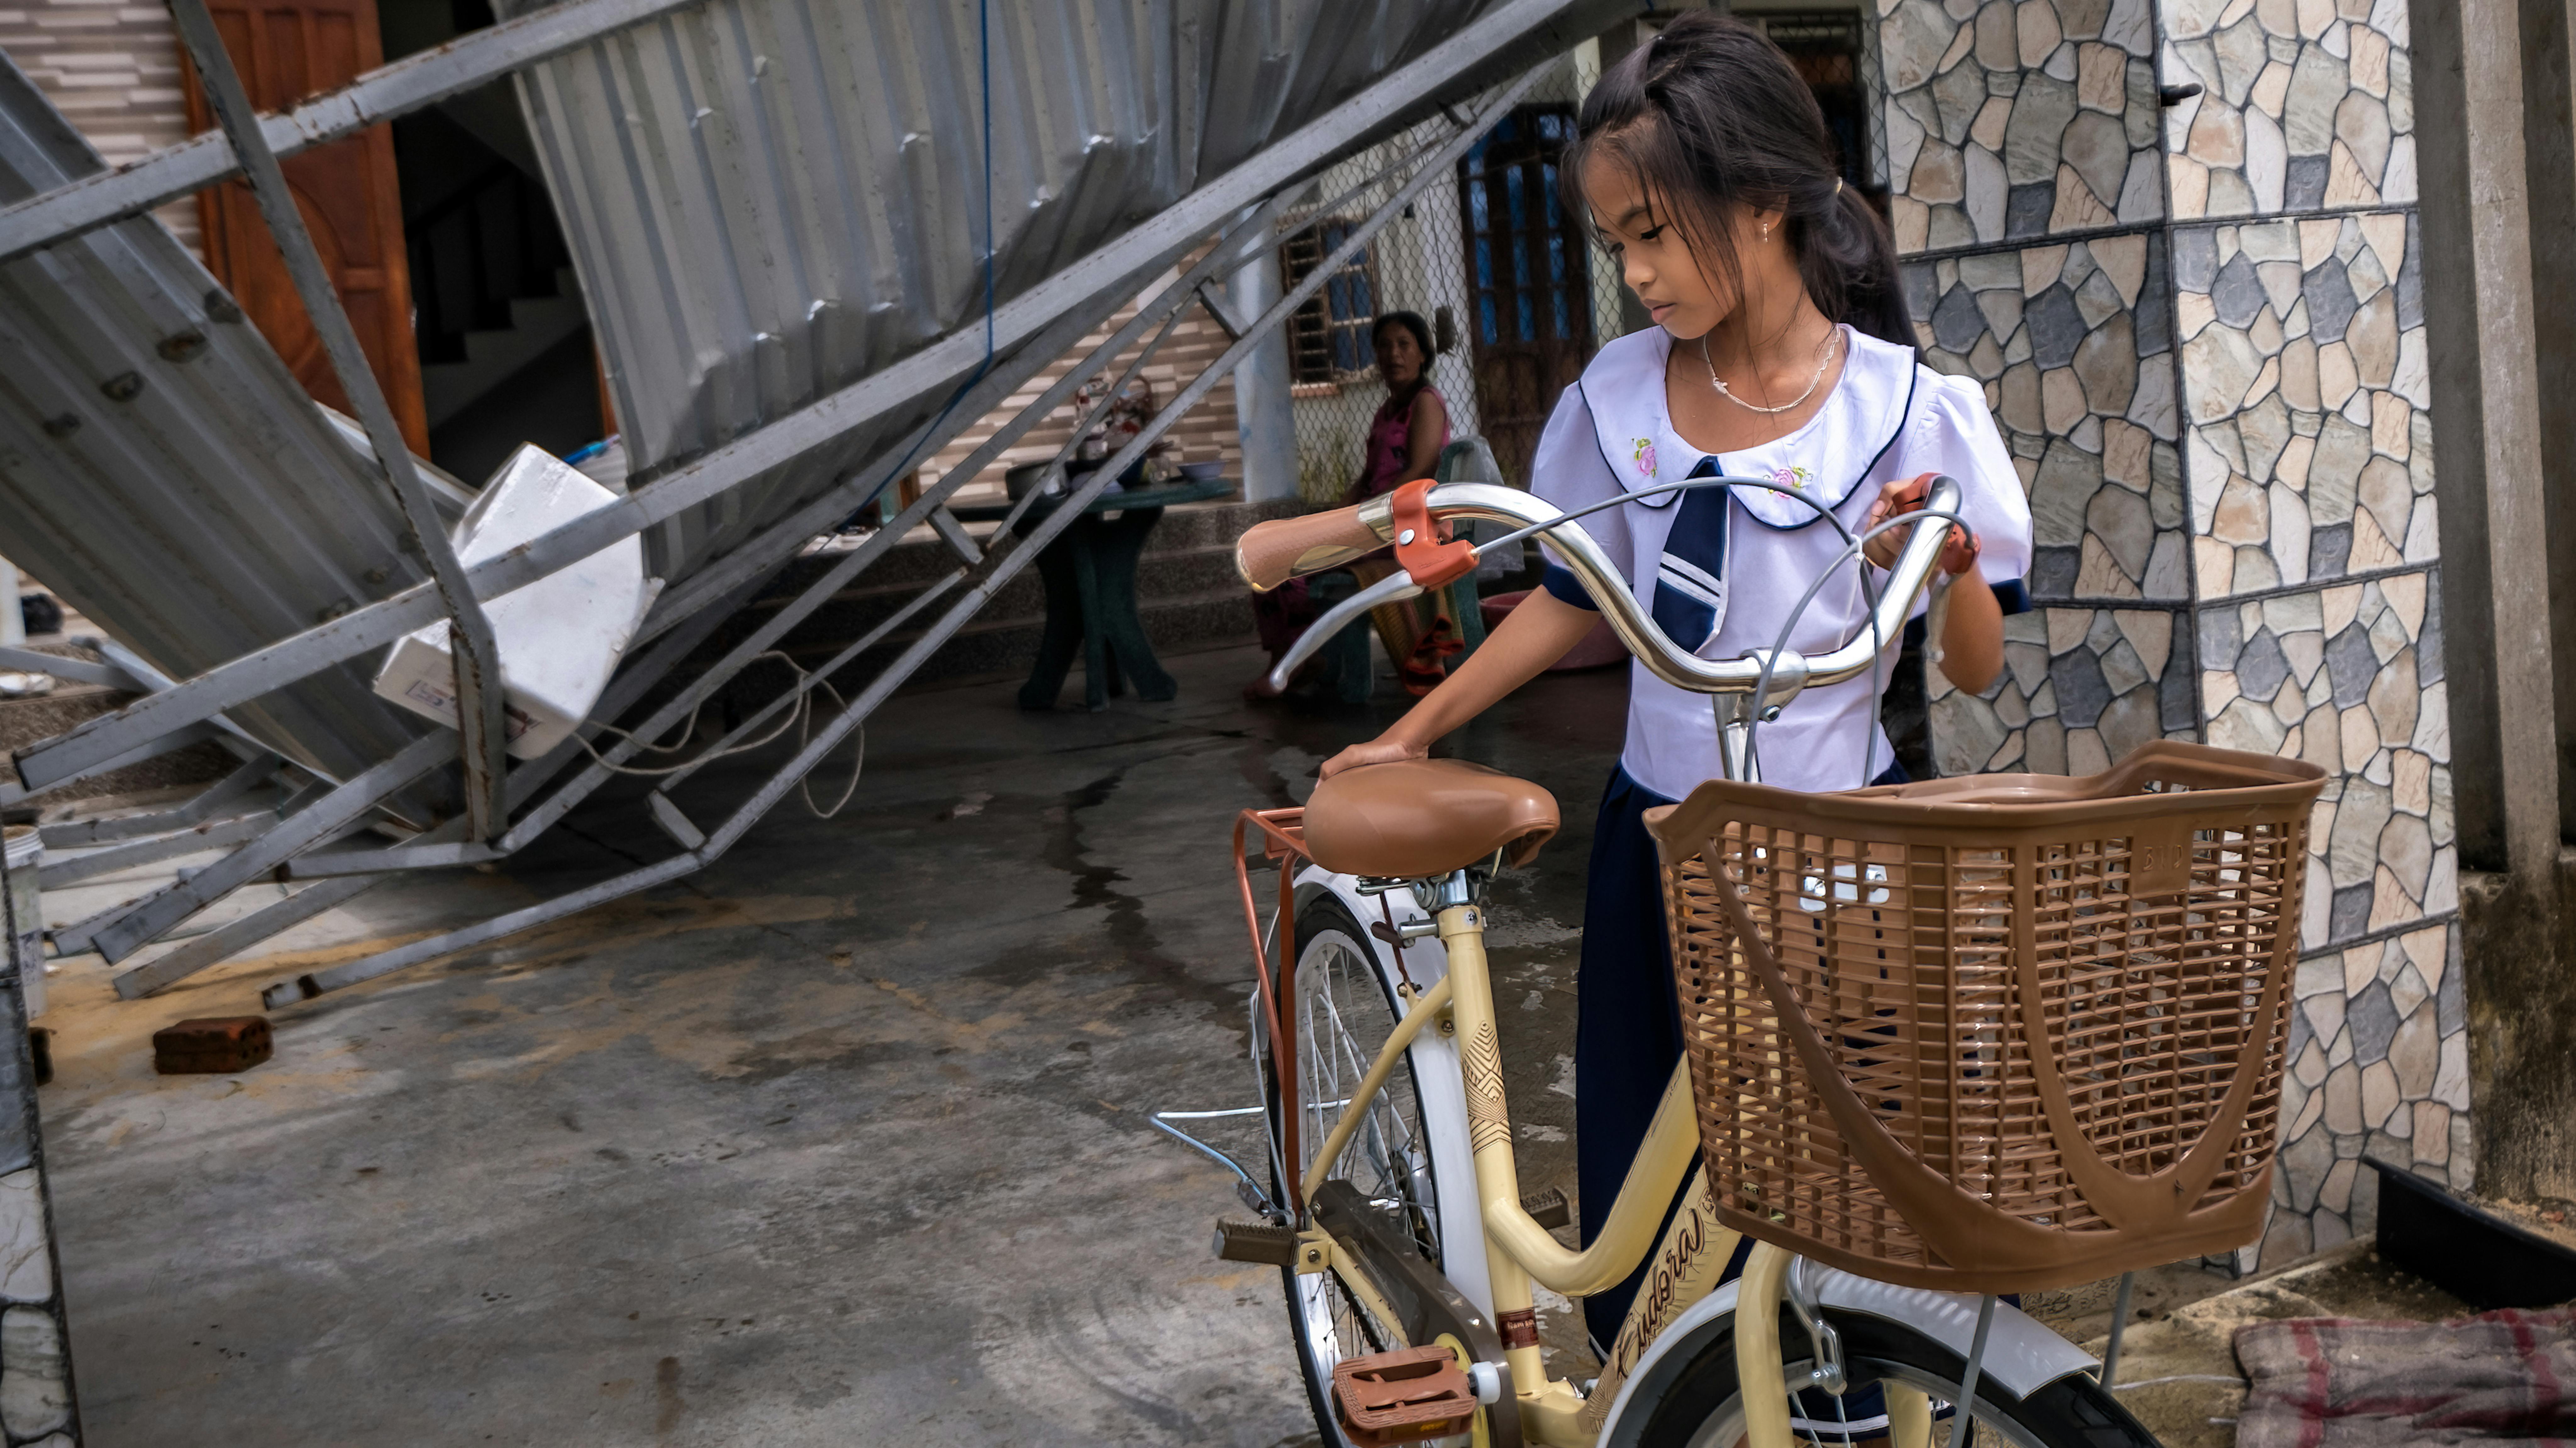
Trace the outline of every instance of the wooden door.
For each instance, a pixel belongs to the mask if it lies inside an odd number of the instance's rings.
[[[1558,197],[1558,160],[1573,134],[1573,111],[1567,106],[1523,106],[1500,123],[1460,161],[1459,179],[1470,306],[1468,324],[1480,426],[1507,481],[1526,487],[1536,442],[1564,387],[1577,380],[1595,348],[1586,238]]]
[[[366,132],[283,159],[282,170],[404,437],[416,454],[429,453],[391,130],[379,124]],[[336,88],[383,63],[375,0],[210,0],[212,15],[256,108],[278,111],[312,95]],[[246,183],[236,180],[198,193],[207,262],[313,397],[331,407],[353,413]],[[192,66],[182,63],[191,126],[201,132],[215,125]]]

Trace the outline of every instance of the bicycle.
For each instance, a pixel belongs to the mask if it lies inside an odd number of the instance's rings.
[[[1530,494],[1492,485],[1419,483],[1354,508],[1259,526],[1238,545],[1238,566],[1257,588],[1394,544],[1402,570],[1327,612],[1277,666],[1280,678],[1374,604],[1447,583],[1486,550],[1543,531],[1628,646],[1659,678],[1713,697],[1724,777],[1647,819],[1661,847],[1689,1045],[1600,1234],[1580,1252],[1556,1241],[1563,1195],[1521,1196],[1482,934],[1486,882],[1535,856],[1558,822],[1545,790],[1459,760],[1422,760],[1342,771],[1299,808],[1242,812],[1233,831],[1239,889],[1256,962],[1251,1051],[1263,1104],[1225,1113],[1156,1113],[1157,1125],[1231,1167],[1260,1223],[1220,1222],[1217,1255],[1280,1266],[1307,1395],[1327,1444],[1789,1446],[1797,1433],[1870,1427],[1797,1418],[1796,1394],[1880,1384],[1899,1448],[1929,1448],[1944,1404],[1958,1445],[1982,1426],[2025,1448],[2154,1444],[2110,1394],[2123,1311],[2102,1364],[1999,1299],[2253,1241],[2268,1190],[2305,824],[2323,772],[2303,763],[2158,742],[2090,780],[1997,776],[1803,797],[1758,786],[1757,730],[1804,690],[1873,671],[1930,580],[1947,528],[1914,527],[1862,631],[1820,658],[1777,647],[1725,662],[1696,658],[1664,638],[1575,519]],[[1532,1283],[1573,1297],[1621,1282],[1650,1255],[1655,1265],[1592,1384],[1548,1378],[1538,1349]],[[1268,1134],[1267,1179],[1169,1122],[1258,1113]],[[1880,527],[1959,520],[1957,483],[1937,478],[1923,507]],[[1485,547],[1439,540],[1441,523],[1466,518],[1512,526]],[[1264,925],[1246,845],[1279,868],[1276,908]],[[1745,1235],[1757,1240],[1738,1280],[1715,1283]],[[1666,487],[1774,485],[1721,477]]]

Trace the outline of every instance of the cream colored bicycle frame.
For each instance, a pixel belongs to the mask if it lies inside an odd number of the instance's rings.
[[[1657,1229],[1699,1143],[1686,1069],[1678,1064],[1599,1236],[1581,1252],[1563,1246],[1522,1207],[1479,906],[1462,904],[1440,911],[1436,926],[1448,960],[1446,977],[1413,999],[1322,1144],[1304,1184],[1309,1203],[1413,1040],[1446,1010],[1452,1017],[1462,1070],[1493,1309],[1499,1321],[1534,1308],[1533,1281],[1570,1297],[1601,1291],[1625,1279],[1656,1245]],[[1674,1239],[1692,1212],[1683,1211],[1665,1237],[1672,1290],[1641,1290],[1613,1349],[1588,1401],[1563,1379],[1549,1380],[1536,1345],[1505,1348],[1527,1441],[1556,1448],[1587,1448],[1596,1441],[1626,1371],[1662,1329],[1708,1293],[1741,1239],[1722,1227],[1706,1232],[1695,1253],[1679,1253]],[[1763,1243],[1753,1250],[1738,1287],[1735,1342],[1749,1448],[1794,1448],[1786,1392],[1750,1392],[1749,1385],[1783,1374],[1778,1315],[1791,1254]],[[1931,1417],[1921,1392],[1886,1384],[1898,1448],[1929,1448]],[[1375,1284],[1357,1280],[1352,1254],[1336,1253],[1331,1268],[1365,1301],[1383,1300]],[[1694,1201],[1704,1193],[1703,1173],[1694,1176]]]

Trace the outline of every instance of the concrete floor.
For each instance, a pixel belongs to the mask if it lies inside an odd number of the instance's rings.
[[[1274,1273],[1210,1260],[1209,1225],[1235,1208],[1225,1175],[1150,1130],[1148,1110],[1249,1104],[1243,1028],[1249,974],[1225,841],[1234,810],[1302,798],[1316,762],[1399,707],[1305,711],[1238,701],[1255,657],[1239,649],[1177,658],[1178,702],[1032,717],[1012,708],[1010,683],[908,696],[879,717],[858,795],[830,822],[786,804],[708,872],[530,935],[278,1014],[276,1059],[238,1077],[155,1077],[147,1037],[174,1019],[255,1011],[261,985],[617,872],[668,848],[631,803],[593,806],[509,867],[391,883],[242,960],[147,1002],[116,1003],[96,956],[70,959],[52,979],[58,1077],[42,1096],[81,1407],[93,1448],[173,1444],[1283,1444],[1313,1440]],[[1591,815],[1620,738],[1623,671],[1546,678],[1453,741],[1454,749],[1557,790],[1569,828],[1538,864],[1497,887],[1492,935],[1526,1187],[1571,1183],[1572,968]],[[711,769],[682,801],[711,818],[763,765]],[[1544,1316],[1551,1344],[1575,1338],[1561,1309]],[[92,886],[112,898],[153,882],[141,876]]]

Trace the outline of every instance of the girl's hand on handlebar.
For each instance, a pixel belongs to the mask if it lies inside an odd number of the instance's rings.
[[[1350,746],[1325,762],[1319,770],[1319,779],[1328,779],[1345,769],[1368,765],[1426,758],[1429,750],[1425,746],[1382,736],[1378,739]]]
[[[1863,531],[1921,505],[1929,491],[1931,478],[1929,474],[1884,485],[1864,520]],[[1943,573],[1954,576],[1965,573],[1976,561],[1980,550],[1978,540],[1964,530],[1952,525],[1939,563]],[[1900,529],[1878,536],[1864,547],[1869,562],[1883,570],[1892,569],[1910,536],[1911,529]]]

